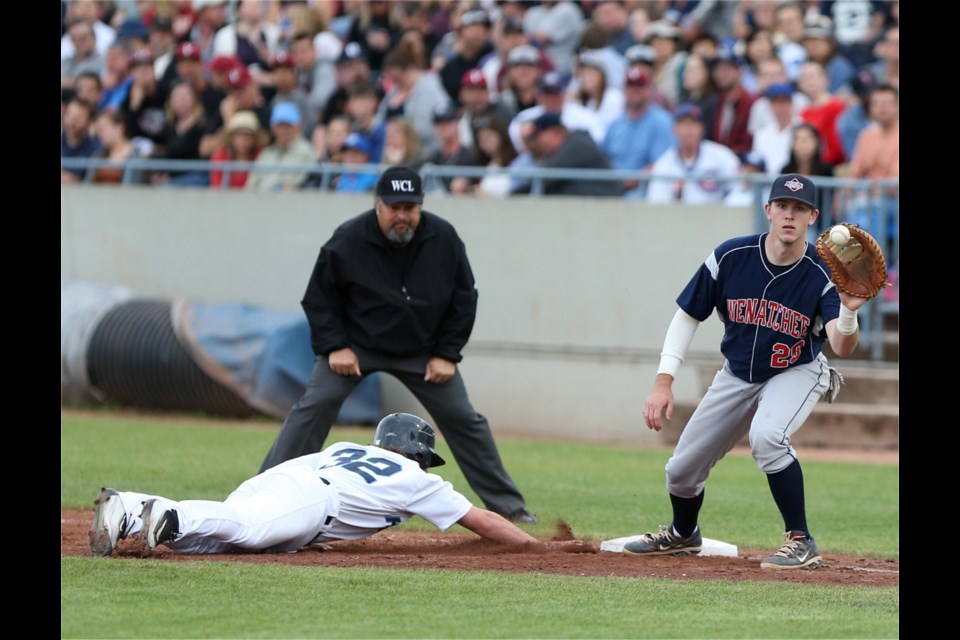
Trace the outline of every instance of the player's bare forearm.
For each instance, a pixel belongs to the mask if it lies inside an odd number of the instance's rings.
[[[854,353],[857,347],[860,337],[860,333],[859,329],[850,334],[843,333],[837,329],[838,323],[837,319],[829,321],[826,326],[827,334],[831,348],[837,356],[846,357]],[[865,298],[854,296],[838,291],[841,305],[850,311],[856,312],[869,300]]]
[[[537,543],[537,539],[495,512],[474,507],[457,522],[462,526],[487,539],[506,544],[514,544]]]
[[[852,334],[846,335],[837,330],[836,326],[838,322],[837,320],[831,320],[826,326],[827,333],[831,349],[838,357],[847,357],[854,353],[859,343],[860,333],[859,329]]]
[[[673,376],[662,373],[657,375],[654,385],[644,404],[643,415],[648,428],[659,431],[663,428],[662,419],[670,420],[673,416],[674,400],[672,389]]]

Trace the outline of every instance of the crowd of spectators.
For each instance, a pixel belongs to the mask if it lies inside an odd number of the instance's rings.
[[[144,171],[134,180],[152,185],[207,186],[265,191],[317,188],[357,192],[372,191],[371,168],[388,164],[490,167],[500,170],[481,179],[477,175],[445,178],[436,184],[451,193],[498,197],[530,190],[530,182],[509,175],[517,167],[651,171],[651,181],[550,180],[543,186],[546,193],[635,198],[659,202],[738,203],[744,194],[731,179],[744,174],[800,171],[814,176],[899,178],[899,2],[868,0],[543,0],[539,1],[225,0],[71,0],[62,2],[61,79],[61,158],[107,158],[111,165],[92,170],[61,168],[62,182],[120,183],[124,162],[132,158],[264,163],[270,168],[251,171]],[[313,171],[283,171],[277,166],[334,163],[351,167],[330,180]]]

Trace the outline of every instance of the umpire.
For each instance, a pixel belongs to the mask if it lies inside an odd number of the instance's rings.
[[[488,508],[518,523],[536,524],[536,518],[525,507],[524,498],[503,466],[486,418],[472,407],[457,365],[474,326],[478,295],[463,241],[449,222],[422,209],[423,193],[420,175],[411,169],[397,166],[386,169],[375,186],[375,207],[343,223],[321,249],[301,303],[310,326],[312,347],[317,357],[305,392],[289,413],[261,468],[261,472],[292,458],[321,450],[343,402],[364,377],[375,372],[389,373],[403,383],[433,417],[472,489]]]

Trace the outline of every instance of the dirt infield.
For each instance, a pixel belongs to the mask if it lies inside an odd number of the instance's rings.
[[[891,587],[899,587],[899,562],[825,554],[825,566],[816,570],[778,572],[760,569],[759,562],[770,550],[740,550],[739,557],[639,557],[599,551],[599,540],[577,540],[567,524],[558,521],[555,534],[540,546],[527,545],[507,547],[482,540],[471,534],[408,532],[384,532],[362,541],[332,543],[328,549],[309,547],[296,553],[207,555],[201,556],[177,554],[160,548],[149,554],[142,553],[134,540],[124,540],[113,554],[118,561],[135,561],[140,558],[149,557],[175,562],[222,561],[296,566],[372,568],[435,569],[553,574],[592,577],[660,577],[664,578],[775,581],[809,584]],[[93,518],[91,511],[61,511],[61,556],[90,556],[88,534]]]

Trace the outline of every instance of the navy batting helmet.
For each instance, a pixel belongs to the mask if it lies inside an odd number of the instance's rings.
[[[418,463],[424,470],[430,467],[436,467],[445,464],[443,458],[434,450],[435,440],[435,433],[432,427],[424,420],[414,415],[406,413],[394,413],[385,417],[379,422],[374,435],[373,445],[398,453]]]

